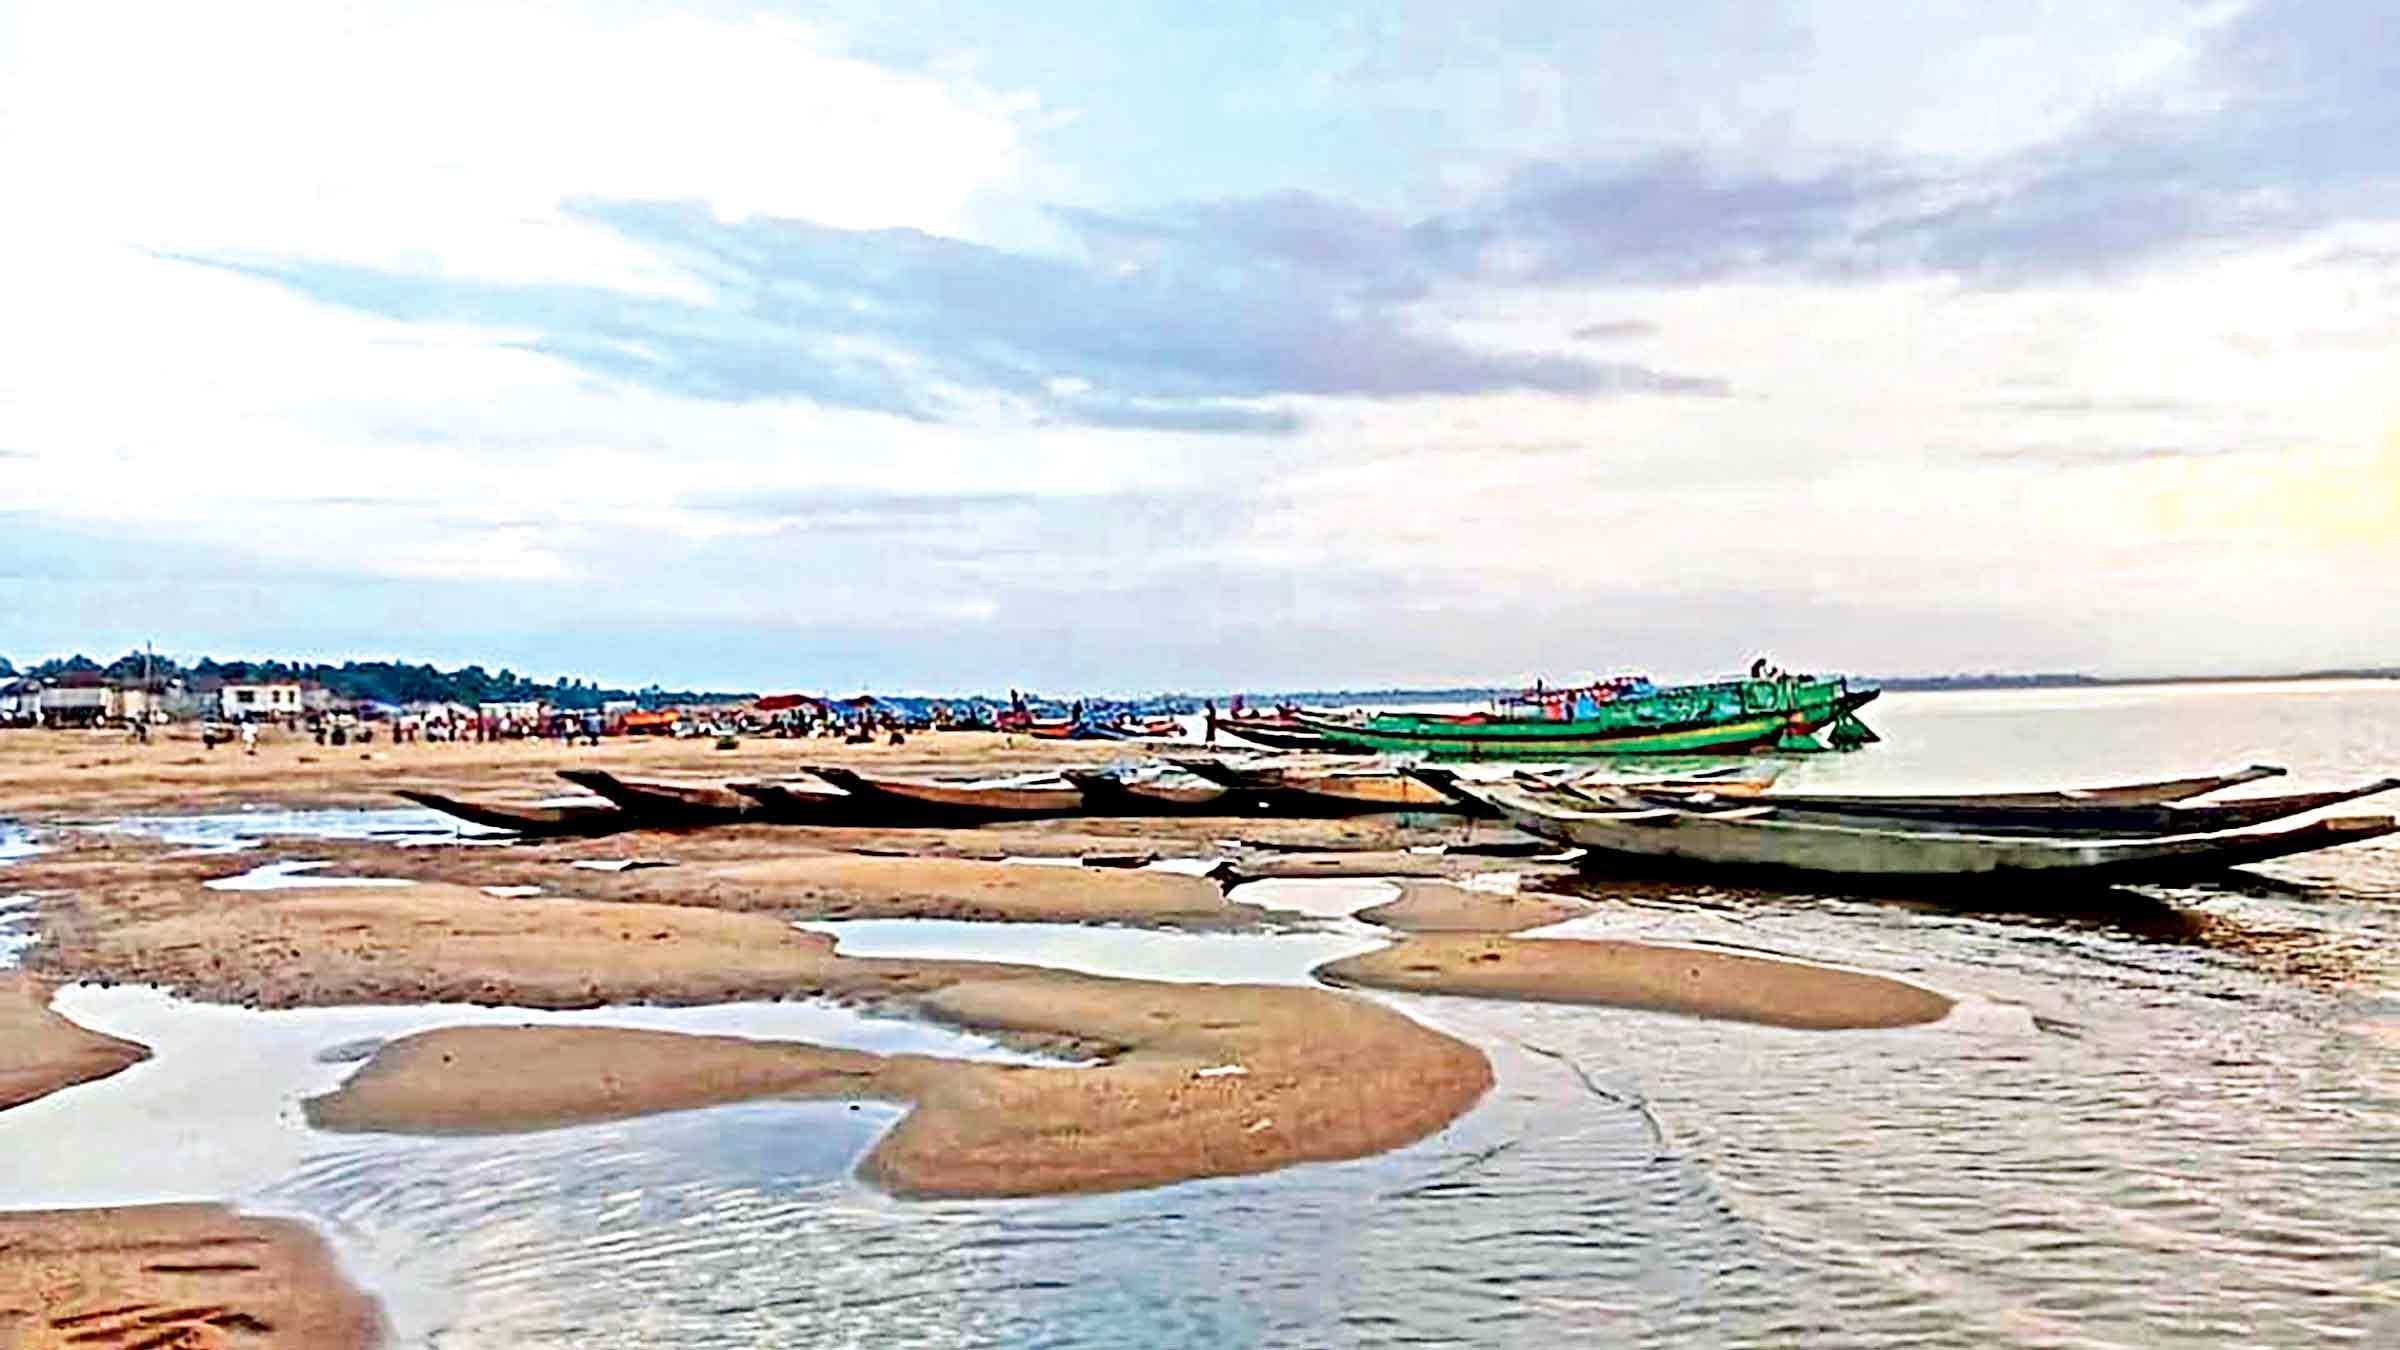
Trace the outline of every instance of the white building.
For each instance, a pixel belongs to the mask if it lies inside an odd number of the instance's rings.
[[[298,717],[303,711],[303,687],[295,681],[245,684],[226,683],[219,691],[219,710],[222,716],[231,720],[283,717]]]

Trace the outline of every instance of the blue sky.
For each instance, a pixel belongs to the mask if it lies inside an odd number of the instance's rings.
[[[32,2],[0,13],[0,296],[0,655],[124,650],[418,658],[712,685],[1129,689],[1500,680],[1633,668],[1673,676],[1736,669],[1762,648],[1795,665],[1884,672],[2076,667],[2118,673],[2400,663],[2400,48],[2370,3],[1460,5],[883,4],[96,8]]]

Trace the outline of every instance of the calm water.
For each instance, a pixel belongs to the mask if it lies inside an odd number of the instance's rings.
[[[246,1203],[314,1216],[391,1302],[407,1344],[450,1347],[559,1346],[1484,1344],[2082,1346],[2400,1344],[2400,847],[2381,841],[2260,869],[2235,886],[2009,897],[2016,912],[1962,912],[1927,903],[1587,882],[1603,910],[1570,930],[1722,943],[1884,970],[1969,997],[1965,1013],[1929,1028],[1817,1035],[1630,1012],[1400,996],[1387,1002],[1484,1047],[1500,1083],[1483,1105],[1436,1138],[1378,1159],[1105,1197],[995,1203],[899,1203],[847,1178],[891,1110],[761,1104],[528,1136],[461,1141],[295,1134],[295,1156],[238,1186]],[[2400,771],[2400,685],[2307,685],[1889,697],[1870,710],[1886,745],[1798,764],[1786,781],[1882,788],[2110,781],[2278,761],[2294,776],[2252,790],[2288,790]],[[1295,961],[1354,942],[1355,921],[1327,916],[1324,931],[1216,948],[1102,933],[844,926],[859,949],[919,948],[1223,977],[1255,953],[1255,979],[1289,979]],[[29,1188],[6,1147],[0,1141],[0,1204]]]

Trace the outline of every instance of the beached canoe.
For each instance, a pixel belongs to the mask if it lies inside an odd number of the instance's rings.
[[[1062,770],[1062,776],[1082,792],[1087,813],[1103,816],[1255,814],[1264,807],[1264,797],[1201,779],[1127,779],[1090,770]]]
[[[2288,771],[2276,765],[2254,765],[2229,773],[2169,779],[2090,788],[1958,794],[1844,794],[1789,792],[1773,788],[1771,784],[1749,789],[1756,801],[1776,804],[1891,813],[1895,808],[1925,807],[1938,811],[2021,807],[2110,806],[2149,806],[2184,801],[2263,779],[2282,776]],[[1741,787],[1729,786],[1724,792],[1744,791]]]
[[[776,824],[829,825],[861,823],[863,809],[861,800],[822,780],[735,780],[725,786],[751,800],[757,808],[759,821]]]
[[[660,779],[621,776],[602,769],[562,769],[558,775],[619,806],[646,826],[692,826],[735,822],[760,816],[760,804],[753,798],[722,784],[693,784]]]
[[[1893,881],[1935,880],[1964,881],[2040,878],[2108,883],[2195,877],[2235,866],[2380,837],[2400,830],[2400,822],[2388,816],[2320,819],[2198,834],[2107,839],[2038,837],[1869,828],[1786,819],[1774,806],[1756,805],[1706,811],[1647,806],[1578,809],[1554,795],[1507,784],[1459,784],[1455,790],[1478,797],[1524,831],[1588,850],[1588,862],[1613,859]]]
[[[1928,828],[1973,832],[2101,837],[2196,834],[2246,828],[2305,814],[2400,788],[2400,778],[2388,778],[2351,788],[2210,802],[2178,801],[2152,805],[2075,802],[2064,804],[1987,804],[1964,798],[1950,803],[1858,797],[1828,799],[1801,794],[1759,793],[1683,788],[1649,788],[1636,792],[1648,804],[1689,808],[1734,805],[1772,805],[1781,819],[1899,829]]]
[[[584,837],[610,834],[637,827],[636,818],[612,804],[601,802],[549,805],[523,804],[465,800],[426,790],[396,789],[396,796],[467,822],[531,837]]]
[[[1279,811],[1301,817],[1396,812],[1481,812],[1482,808],[1429,783],[1392,768],[1278,764],[1272,762],[1231,763],[1220,760],[1195,758],[1170,760],[1178,768],[1229,787],[1263,795]]]
[[[887,824],[967,824],[1076,815],[1085,810],[1082,790],[1061,779],[1056,787],[1029,780],[994,782],[954,783],[867,776],[845,767],[810,766],[808,772],[858,799],[860,818]]]

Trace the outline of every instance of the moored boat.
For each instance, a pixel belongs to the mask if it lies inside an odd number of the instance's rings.
[[[2380,837],[2400,830],[2400,822],[2388,816],[2324,818],[2194,834],[2102,838],[1999,835],[1922,828],[1892,829],[1789,819],[1771,804],[1702,810],[1655,806],[1630,798],[1614,805],[1592,800],[1581,805],[1517,785],[1455,783],[1453,789],[1485,801],[1521,830],[1585,849],[1596,859],[1617,858],[1739,869],[1896,881],[2009,879],[2035,876],[2091,882],[2162,880],[2199,876],[2231,867]]]
[[[738,780],[727,783],[727,787],[749,799],[756,805],[759,820],[777,824],[830,825],[855,823],[863,806],[858,798],[828,783],[815,780],[774,780]]]
[[[1956,794],[1836,794],[1781,791],[1768,784],[1751,790],[1760,800],[1782,805],[1800,805],[1882,811],[1898,807],[1926,807],[1938,810],[1965,810],[1991,807],[2144,806],[2183,801],[2268,778],[2283,776],[2287,771],[2280,766],[2254,765],[2232,772],[2089,788]],[[1744,790],[1730,785],[1724,792]]]
[[[1501,712],[1470,714],[1382,713],[1353,722],[1307,714],[1293,714],[1296,724],[1341,747],[1447,758],[1555,758],[1631,755],[1692,755],[1823,748],[1812,737],[1829,728],[1837,745],[1875,739],[1854,716],[1857,710],[1880,694],[1875,685],[1853,685],[1844,677],[1778,675],[1697,685],[1659,687],[1643,682],[1613,681],[1576,690],[1534,691],[1528,699],[1509,700]]]
[[[396,795],[417,804],[467,822],[528,837],[583,837],[610,834],[637,827],[634,816],[605,801],[565,804],[523,804],[469,800],[426,790],[395,789]]]

